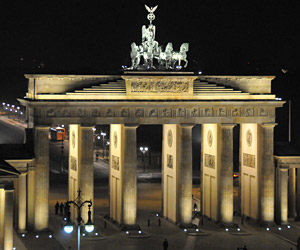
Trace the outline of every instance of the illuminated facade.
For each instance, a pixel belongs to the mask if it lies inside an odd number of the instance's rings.
[[[26,98],[19,101],[27,108],[29,127],[34,129],[36,137],[35,196],[35,218],[32,218],[35,229],[40,230],[48,227],[48,218],[40,215],[48,214],[49,170],[48,128],[60,124],[69,125],[70,137],[69,170],[69,199],[74,199],[78,187],[83,191],[83,199],[93,199],[93,164],[92,143],[93,137],[92,128],[97,124],[107,124],[111,125],[110,146],[110,213],[112,218],[121,224],[134,225],[136,221],[137,188],[136,179],[136,128],[143,124],[163,124],[163,130],[163,215],[174,222],[189,225],[192,219],[192,127],[196,124],[202,124],[202,200],[204,215],[227,225],[233,222],[233,126],[240,123],[241,184],[242,188],[241,201],[242,213],[259,221],[274,222],[275,187],[274,178],[275,174],[273,162],[273,134],[275,123],[275,109],[282,106],[284,102],[276,99],[275,95],[271,94],[271,81],[274,77],[264,76],[196,76],[191,73],[141,72],[126,72],[121,76],[105,75],[101,76],[63,75],[25,75],[29,80],[29,88]]]

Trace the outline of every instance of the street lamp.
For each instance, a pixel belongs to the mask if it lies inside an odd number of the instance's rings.
[[[144,156],[147,151],[148,151],[148,147],[140,147],[140,151],[142,152],[142,162],[144,163],[143,168],[143,172],[145,172],[145,163]]]
[[[104,149],[105,147],[104,138],[106,135],[106,133],[104,132],[99,133],[103,136],[103,160],[104,158]]]
[[[106,142],[106,146],[107,148],[106,149],[108,152],[108,154],[107,154],[109,157],[109,150],[110,142],[108,141]],[[107,149],[108,148],[108,151]]]
[[[70,210],[70,204],[75,205],[73,206],[77,207],[77,218],[78,238],[78,250],[80,250],[80,236],[81,238],[80,228],[82,224],[81,209],[85,204],[88,204],[88,210],[89,208],[88,215],[88,221],[85,225],[85,231],[89,233],[93,231],[94,229],[94,225],[91,220],[91,212],[90,210],[92,205],[92,201],[91,200],[89,201],[87,200],[83,201],[81,197],[81,191],[79,188],[78,192],[78,196],[75,200],[71,201],[67,201],[66,205],[67,207],[67,222],[64,227],[64,231],[67,233],[72,233],[73,231],[73,223],[71,222],[70,215],[71,215]]]

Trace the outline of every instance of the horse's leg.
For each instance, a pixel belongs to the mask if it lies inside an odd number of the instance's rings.
[[[186,68],[188,64],[188,60],[186,58],[185,60],[185,64],[184,68]]]

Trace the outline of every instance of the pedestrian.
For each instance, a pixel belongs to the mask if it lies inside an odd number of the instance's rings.
[[[198,204],[194,203],[194,211],[197,211],[197,205]]]
[[[247,250],[246,244],[243,249],[243,250]]]
[[[64,217],[67,217],[68,210],[68,206],[69,206],[67,203],[67,201],[64,205]]]
[[[166,250],[168,249],[168,242],[166,238],[165,239],[163,242],[163,249]]]
[[[59,205],[59,203],[58,200],[55,206],[55,215],[58,215]]]
[[[63,216],[64,205],[62,201],[59,208],[60,208],[60,216]]]

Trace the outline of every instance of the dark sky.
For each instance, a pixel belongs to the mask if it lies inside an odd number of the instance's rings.
[[[143,4],[151,6],[160,5],[155,13],[156,39],[160,44],[165,45],[169,42],[173,42],[174,49],[178,50],[181,43],[190,42],[190,51],[188,52],[189,70],[194,71],[201,71],[205,74],[274,74],[278,77],[273,84],[274,91],[286,99],[294,97],[297,107],[300,60],[300,0],[268,1],[270,0],[226,1],[205,0],[197,1],[158,0],[96,1],[82,1],[52,0],[50,1],[0,1],[0,62],[1,84],[0,99],[5,101],[21,97],[25,94],[27,85],[22,75],[29,72],[36,73],[105,73],[118,72],[123,64],[130,65],[130,45],[133,41],[137,43],[141,43],[141,26],[148,23],[146,11]],[[289,70],[286,75],[281,72],[282,67]]]
[[[183,42],[190,42],[189,56],[191,69],[196,66],[205,72],[210,73],[246,73],[254,67],[264,72],[272,72],[281,67],[299,67],[300,43],[298,36],[300,29],[300,0],[268,1],[216,1],[212,0],[192,1],[146,1],[137,0],[133,1],[53,1],[28,1],[1,1],[1,21],[0,25],[1,39],[1,68],[9,68],[14,70],[19,67],[33,71],[32,67],[36,67],[42,62],[47,72],[96,72],[118,70],[122,64],[129,64],[130,42],[141,42],[141,25],[149,23],[146,18],[147,12],[144,7],[145,2],[150,6],[159,5],[154,23],[157,29],[156,40],[161,44],[165,45],[169,41],[173,42],[175,49],[179,49],[179,45]],[[192,62],[194,60],[198,61],[198,65]]]

